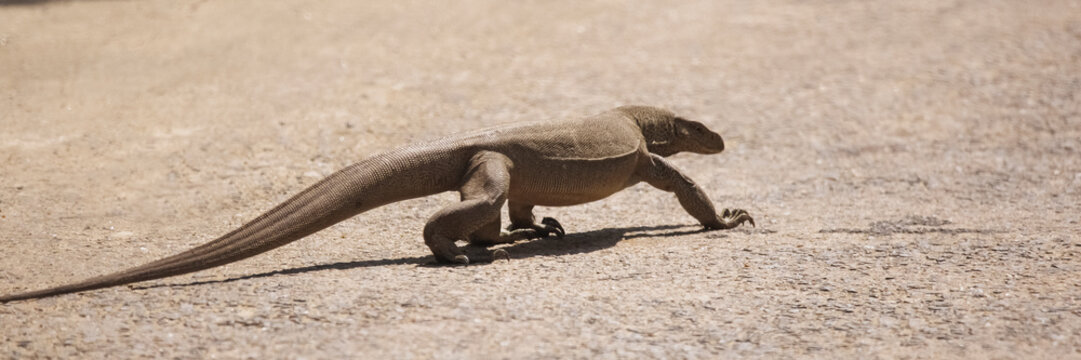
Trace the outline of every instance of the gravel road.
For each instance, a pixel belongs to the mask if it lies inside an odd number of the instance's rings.
[[[453,192],[381,207],[270,253],[208,271],[124,287],[0,305],[0,358],[589,358],[1081,358],[1081,4],[1077,1],[595,1],[238,1],[3,1],[0,10],[0,294],[35,289],[111,272],[184,250],[223,234],[335,170],[380,151],[446,134],[514,121],[580,117],[625,104],[660,105],[715,128],[726,138],[727,150],[719,155],[678,154],[671,160],[709,192],[719,207],[749,209],[760,226],[704,233],[671,195],[640,184],[597,203],[536,210],[565,224],[568,236],[507,245],[511,260],[463,267],[436,266],[421,239],[422,224],[436,210],[458,200]]]

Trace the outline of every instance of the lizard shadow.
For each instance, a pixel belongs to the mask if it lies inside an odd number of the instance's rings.
[[[697,226],[694,230],[665,231],[693,227],[688,225],[662,225],[660,226],[648,226],[600,229],[586,232],[566,234],[562,239],[554,236],[518,242],[500,247],[509,253],[513,260],[538,256],[558,256],[592,252],[612,247],[622,240],[643,237],[667,237],[687,235],[706,231]],[[458,265],[438,263],[432,255],[405,257],[393,259],[365,260],[333,263],[284,269],[218,280],[207,280],[176,284],[161,284],[128,286],[133,289],[139,290],[163,287],[183,287],[227,283],[244,280],[328,270],[345,270],[370,267],[413,264],[417,266],[431,267],[454,266]],[[482,266],[490,264],[492,260],[489,250],[482,246],[467,245],[462,248],[472,258],[477,258],[478,262],[469,266]]]
[[[685,225],[662,225],[658,226],[649,226],[614,228],[599,229],[580,233],[570,233],[561,238],[554,236],[522,241],[507,245],[492,247],[505,250],[511,258],[526,258],[540,256],[553,256],[568,255],[592,252],[612,247],[623,240],[644,237],[668,237],[679,236],[697,233],[705,231],[700,227],[693,227]],[[485,246],[467,245],[462,248],[468,255],[472,251],[486,252]],[[485,263],[489,263],[493,260],[482,255],[477,257]],[[682,230],[672,231],[681,228],[693,228],[693,230]]]

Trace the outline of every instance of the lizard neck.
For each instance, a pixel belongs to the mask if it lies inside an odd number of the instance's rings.
[[[639,128],[646,142],[649,152],[666,157],[674,154],[680,151],[676,146],[676,133],[675,124],[672,117],[667,114],[655,112],[634,112],[629,114]]]

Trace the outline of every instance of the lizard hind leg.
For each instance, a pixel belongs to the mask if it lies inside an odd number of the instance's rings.
[[[480,152],[472,158],[460,190],[462,201],[443,208],[431,217],[425,226],[424,233],[425,242],[439,261],[463,264],[468,264],[470,260],[454,242],[460,240],[470,241],[479,230],[483,234],[490,231],[491,224],[495,222],[495,228],[498,233],[499,215],[500,209],[505,202],[510,182],[509,169],[512,163],[506,156],[493,152]]]
[[[565,235],[565,231],[562,225],[556,219],[549,217],[544,217],[538,224],[533,213],[534,204],[524,204],[513,201],[508,201],[508,210],[511,222],[507,229],[511,234],[530,239],[535,238],[546,237],[553,234],[561,238]]]
[[[562,226],[554,219],[549,217],[545,217],[540,224],[534,224],[529,227],[523,228],[515,228],[511,224],[506,231],[499,228],[500,222],[497,220],[486,224],[469,236],[468,242],[473,245],[487,247],[503,244],[510,244],[518,241],[534,239],[544,237],[554,233],[560,238],[564,235]]]
[[[471,234],[468,240],[470,244],[486,247],[501,244],[512,243],[518,240],[508,236],[509,233],[501,231],[500,226],[500,220],[497,216],[497,219],[486,224]]]

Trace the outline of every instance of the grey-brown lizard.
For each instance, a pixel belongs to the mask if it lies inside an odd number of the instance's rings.
[[[422,236],[438,261],[467,264],[470,260],[454,242],[459,240],[488,245],[563,233],[563,227],[548,217],[537,223],[532,212],[534,206],[568,206],[599,200],[641,181],[675,194],[683,208],[708,229],[728,229],[753,220],[745,210],[725,210],[718,215],[710,199],[697,185],[663,158],[682,151],[706,154],[720,153],[724,148],[722,137],[698,122],[685,120],[666,110],[641,106],[625,106],[586,118],[560,122],[535,122],[512,124],[470,132],[392,150],[351,165],[327,177],[237,229],[191,250],[126,270],[59,287],[0,297],[0,302],[43,297],[133,283],[189,273],[245,259],[299,239],[358,214],[385,204],[450,191],[460,191],[461,201],[436,212],[427,222]],[[506,232],[500,232],[500,208],[507,202],[511,224]]]

